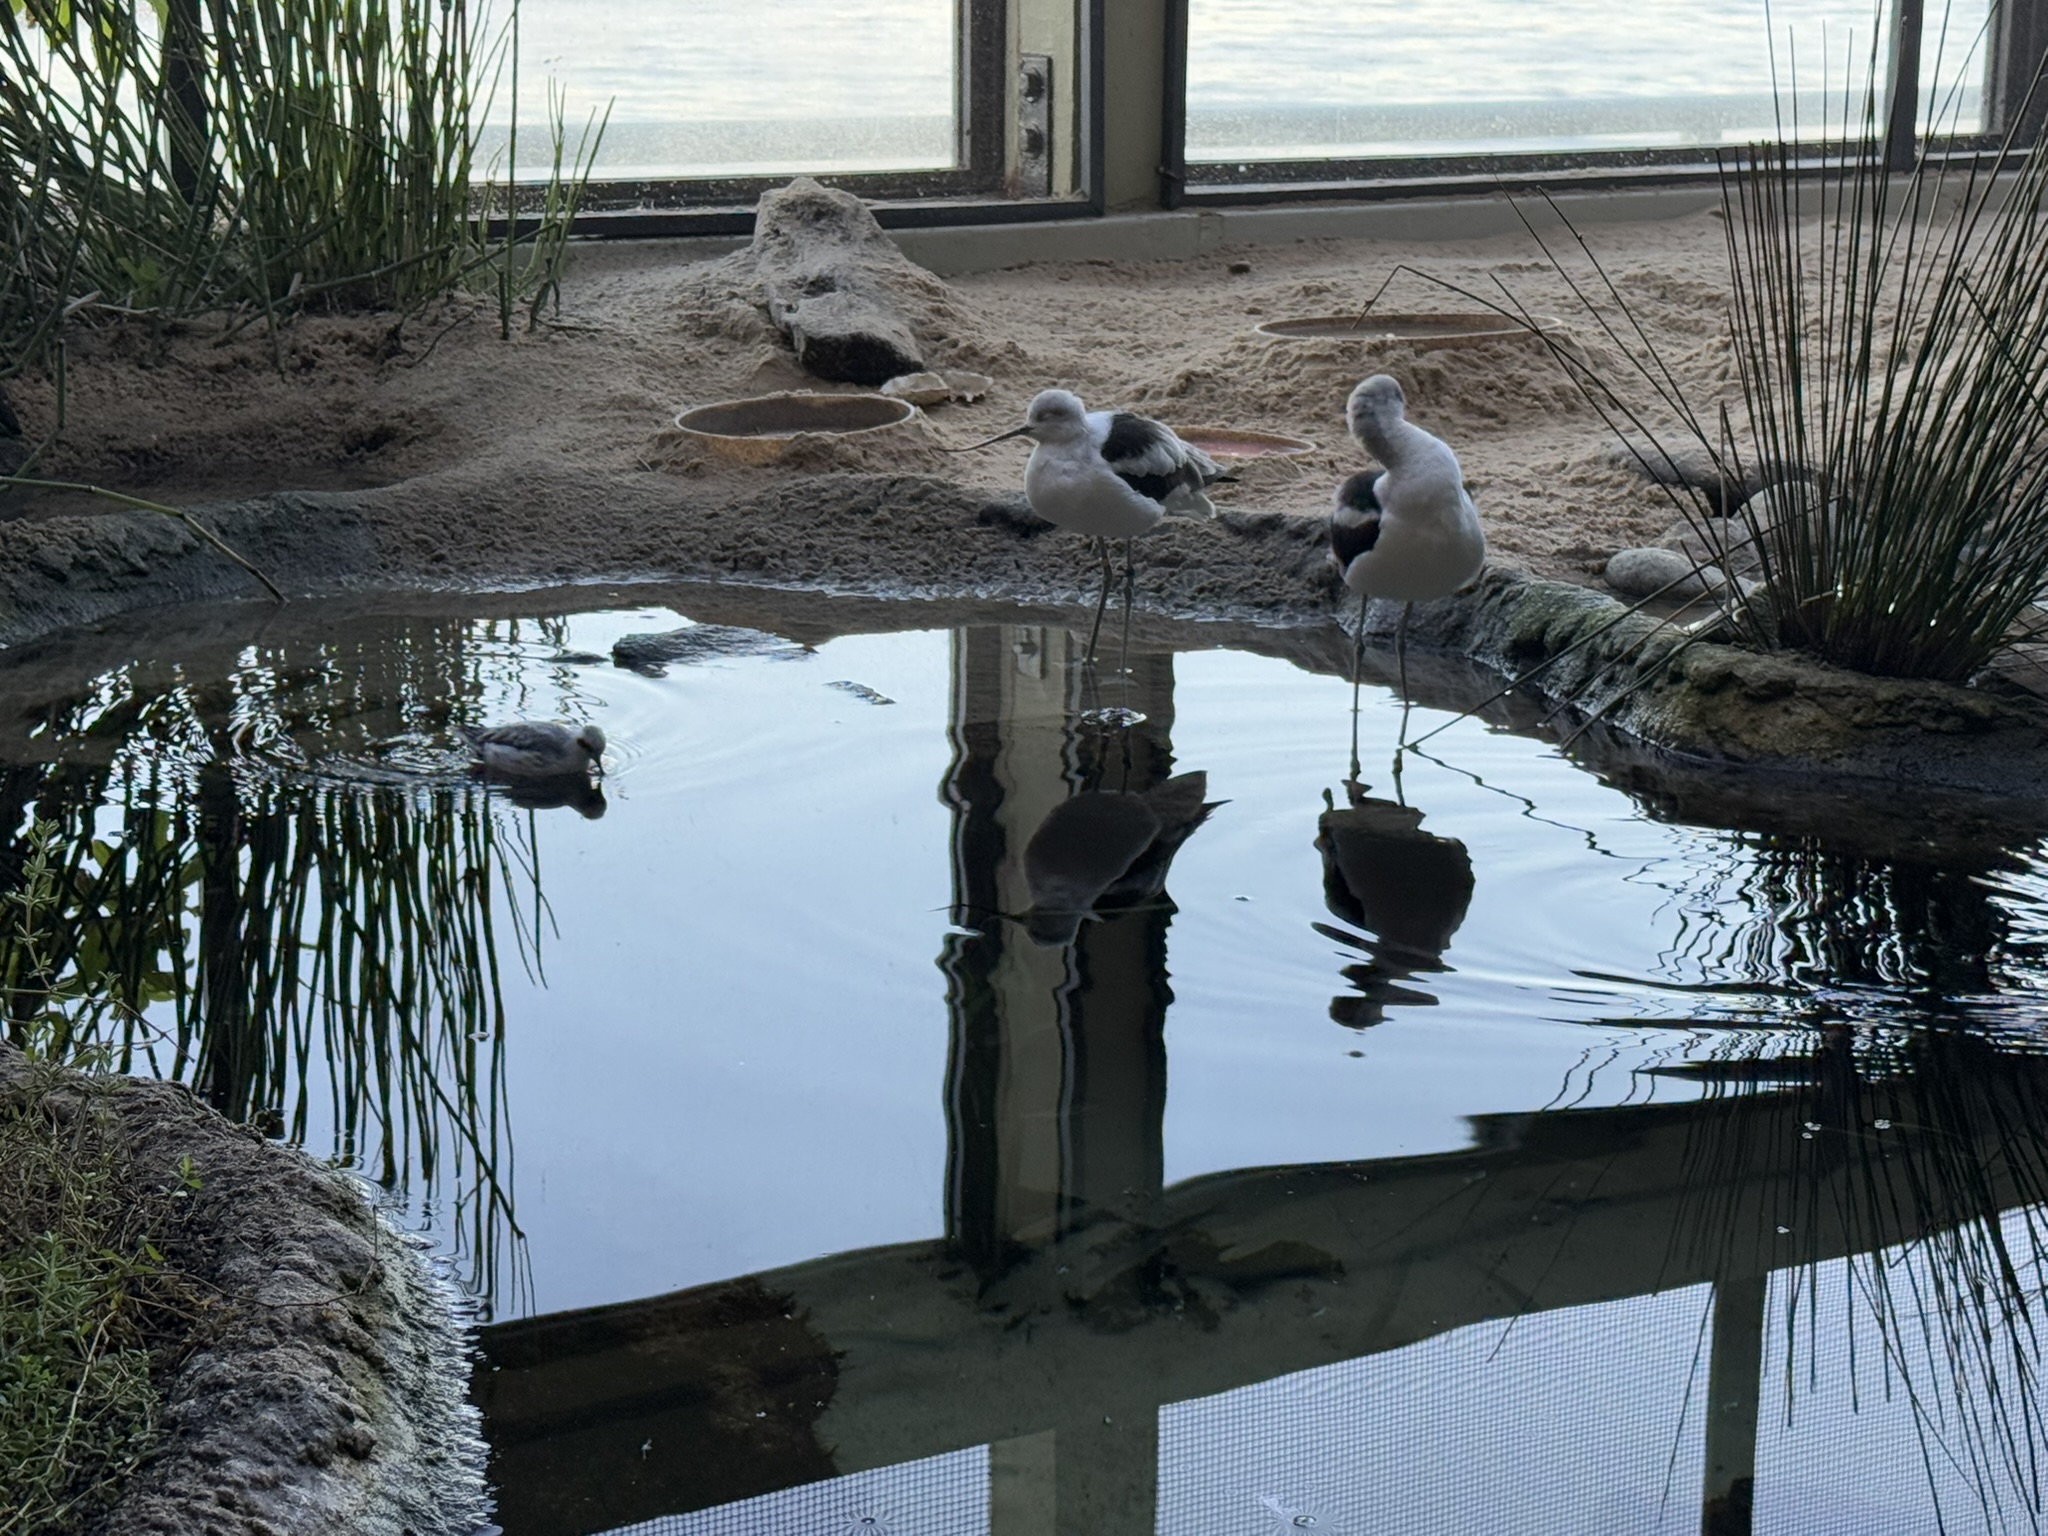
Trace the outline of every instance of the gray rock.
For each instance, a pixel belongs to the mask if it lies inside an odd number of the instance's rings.
[[[1727,465],[1719,464],[1700,443],[1673,443],[1683,429],[1676,429],[1660,438],[1647,441],[1625,441],[1610,452],[1611,462],[1642,474],[1653,483],[1699,490],[1712,515],[1732,517],[1758,490],[1807,473],[1798,466],[1740,456]]]
[[[771,319],[788,337],[803,368],[820,378],[876,386],[898,376],[924,370],[921,346],[902,312],[901,290],[918,291],[929,279],[893,245],[866,206],[851,194],[803,177],[760,196],[751,251]]]
[[[1660,595],[1681,600],[1721,593],[1728,589],[1728,579],[1716,565],[1699,565],[1691,555],[1669,548],[1649,546],[1620,550],[1608,560],[1603,575],[1608,585],[1622,595],[1636,599]]]
[[[970,403],[984,398],[994,381],[985,374],[958,370],[946,372],[928,371],[894,377],[881,386],[881,393],[923,407],[955,402]]]

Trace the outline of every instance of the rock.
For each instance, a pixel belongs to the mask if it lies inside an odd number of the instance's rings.
[[[791,657],[805,654],[803,646],[773,634],[737,626],[697,624],[662,633],[626,635],[613,644],[613,664],[651,676],[662,676],[669,664],[689,664],[726,657],[752,655],[779,655]]]
[[[1608,559],[1603,574],[1607,584],[1622,595],[1636,599],[1659,595],[1682,600],[1727,592],[1729,581],[1717,565],[1699,565],[1691,555],[1669,548],[1650,546],[1621,550]]]
[[[923,407],[927,407],[952,402],[971,403],[984,397],[994,382],[988,375],[964,371],[922,371],[892,378],[881,387],[881,393]]]
[[[876,386],[898,375],[921,372],[925,364],[920,344],[902,313],[902,289],[920,292],[928,278],[893,245],[866,206],[852,195],[801,176],[784,187],[761,194],[751,252],[771,319],[788,337],[803,368],[820,378]]]
[[[932,371],[920,371],[894,377],[882,385],[880,392],[885,395],[905,400],[917,406],[924,407],[945,403],[952,397],[943,375]]]
[[[1652,440],[1647,442],[1626,441],[1611,451],[1608,459],[1617,466],[1638,472],[1655,484],[1689,487],[1701,493],[1712,515],[1731,517],[1759,490],[1805,473],[1798,468],[1773,461],[1754,461],[1744,458],[1726,472],[1703,447],[1693,443],[1670,446],[1664,441]]]

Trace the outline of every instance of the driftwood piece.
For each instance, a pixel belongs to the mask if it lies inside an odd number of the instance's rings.
[[[896,249],[865,204],[850,194],[801,177],[760,197],[751,254],[771,320],[787,335],[803,368],[819,378],[873,386],[924,368],[922,346],[903,313],[907,301],[923,294],[932,279]]]

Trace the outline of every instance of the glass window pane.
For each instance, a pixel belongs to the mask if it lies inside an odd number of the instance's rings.
[[[1188,159],[1193,162],[1677,148],[1739,143],[1775,134],[1772,34],[1779,82],[1799,81],[1803,125],[1819,126],[1823,110],[1838,131],[1845,83],[1861,96],[1872,56],[1876,9],[1868,0],[1773,0],[1767,27],[1763,0],[1543,0],[1426,0],[1359,0],[1337,7],[1320,0],[1189,0]]]
[[[1984,133],[1983,111],[1990,36],[1990,0],[1955,0],[1945,8],[1936,0],[1928,4],[1922,39],[1919,122],[1920,132],[1938,135]]]
[[[520,162],[537,170],[546,150],[547,77],[566,91],[571,140],[589,112],[613,105],[594,175],[614,180],[949,168],[955,164],[955,0],[521,0]],[[500,82],[485,159],[503,152],[510,82]],[[510,14],[507,0],[493,5],[494,24]]]

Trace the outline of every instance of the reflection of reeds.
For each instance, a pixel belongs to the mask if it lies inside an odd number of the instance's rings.
[[[156,1072],[188,1081],[222,1112],[300,1141],[310,1132],[316,1085],[324,1080],[337,1151],[388,1185],[413,1180],[455,1188],[456,1241],[487,1290],[503,1243],[519,1238],[512,1211],[495,904],[515,884],[515,856],[483,787],[456,783],[415,789],[279,786],[207,764],[194,790],[159,808],[146,787],[126,779],[105,812],[106,775],[50,775],[36,788],[37,814],[55,827],[62,868],[35,959],[56,977],[75,1050],[92,1042],[113,1048],[121,1067],[146,1059]],[[0,974],[19,974],[20,933],[0,933]],[[24,988],[12,997],[15,1029],[43,1001]],[[95,826],[109,813],[121,817],[119,840],[95,839]]]
[[[1732,847],[1724,857],[1686,863],[1683,883],[1672,892],[1679,913],[1675,940],[1665,951],[1662,967],[1675,982],[1752,982],[1775,986],[1873,986],[1950,996],[1986,994],[2004,985],[2023,985],[2037,945],[2013,941],[2011,917],[1989,880],[1998,871],[1987,859],[1964,865],[1879,858],[1834,849],[1814,839],[1765,836]]]
[[[1859,1412],[1873,1406],[1859,1397],[1874,1368],[1885,1399],[1907,1406],[1937,1513],[1960,1485],[1978,1523],[1993,1529],[2042,1529],[2048,1432],[2039,1398],[2042,1357],[2042,1282],[2048,1255],[2048,1058],[2009,1051],[1961,1021],[1929,1019],[1920,1027],[1881,1032],[1823,1025],[1810,1053],[1776,1059],[1765,1074],[1752,1061],[1704,1062],[1672,1070],[1709,1081],[1732,1113],[1704,1118],[1690,1148],[1687,1185],[1699,1193],[1678,1241],[1719,1248],[1719,1266],[1731,1277],[1776,1272],[1782,1279],[1780,1417],[1790,1427],[1838,1392]]]

